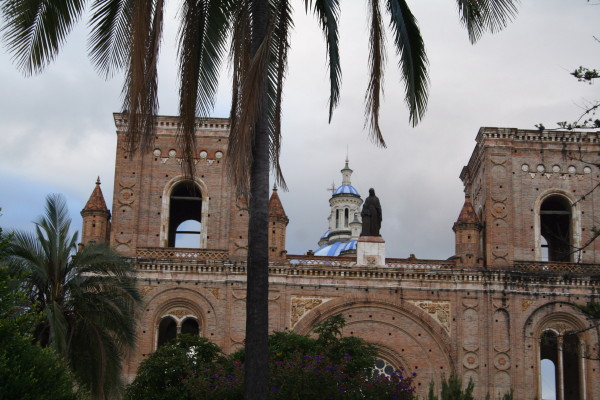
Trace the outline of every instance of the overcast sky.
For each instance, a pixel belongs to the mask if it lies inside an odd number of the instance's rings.
[[[585,101],[600,98],[597,86],[579,83],[568,74],[580,65],[600,68],[600,45],[592,38],[599,35],[600,6],[583,0],[523,0],[516,20],[500,33],[485,36],[473,46],[460,24],[455,1],[417,0],[409,2],[421,28],[429,56],[431,85],[428,110],[423,121],[415,128],[410,127],[395,54],[389,42],[384,104],[381,110],[381,125],[388,147],[382,150],[371,143],[363,126],[364,93],[367,83],[367,30],[364,1],[343,1],[340,18],[341,54],[343,79],[340,104],[330,125],[327,121],[328,83],[323,38],[312,15],[305,16],[302,1],[295,1],[296,15],[284,101],[282,165],[290,191],[279,193],[290,220],[286,245],[290,254],[302,254],[317,247],[318,239],[327,227],[331,183],[339,184],[347,150],[353,172],[352,182],[363,196],[374,186],[383,206],[383,231],[388,257],[448,258],[454,254],[454,235],[451,229],[465,199],[459,175],[474,148],[477,131],[482,125],[533,129],[540,121],[550,128],[557,121],[576,119]],[[44,198],[49,193],[62,193],[67,197],[75,228],[81,230],[80,212],[100,175],[107,204],[112,204],[116,136],[111,112],[120,111],[122,75],[105,82],[96,74],[86,56],[86,24],[79,24],[56,61],[39,76],[27,78],[17,71],[4,47],[0,47],[0,187],[1,227],[32,230],[32,221],[43,212]],[[177,81],[175,52],[176,14],[174,6],[167,14],[160,68],[160,111],[164,116],[177,114]],[[229,107],[228,75],[224,73],[214,116],[227,117]]]

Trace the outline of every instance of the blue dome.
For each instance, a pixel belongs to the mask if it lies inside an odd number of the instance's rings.
[[[333,193],[333,195],[346,194],[352,194],[358,196],[360,196],[356,188],[351,185],[340,185]]]
[[[356,240],[352,240],[347,242],[336,242],[330,245],[323,246],[315,251],[314,254],[316,256],[339,256],[343,252],[350,250],[356,250],[357,242]]]
[[[329,236],[330,232],[330,230],[328,230],[321,236],[322,240],[323,238],[327,238]]]

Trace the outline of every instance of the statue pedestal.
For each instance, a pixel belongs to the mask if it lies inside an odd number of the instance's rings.
[[[357,244],[357,265],[364,266],[385,266],[385,240],[380,236],[359,236]]]

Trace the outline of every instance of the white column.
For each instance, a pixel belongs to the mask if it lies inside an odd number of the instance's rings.
[[[563,352],[563,335],[559,335],[557,338],[557,360],[558,382],[556,382],[557,392],[557,400],[564,400],[564,375]]]

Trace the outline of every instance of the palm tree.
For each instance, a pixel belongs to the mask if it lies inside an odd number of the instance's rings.
[[[181,0],[179,50],[180,100],[180,140],[187,173],[193,174],[195,116],[209,116],[216,92],[219,72],[226,52],[233,67],[233,94],[231,112],[231,129],[228,162],[233,180],[240,192],[249,198],[249,226],[246,345],[247,357],[246,398],[266,398],[268,259],[268,226],[269,172],[271,168],[280,186],[285,187],[279,164],[282,92],[287,63],[290,30],[293,26],[291,0]],[[154,136],[154,116],[158,110],[157,91],[157,64],[162,27],[164,0],[93,0],[90,24],[90,57],[100,72],[108,76],[120,69],[126,70],[123,109],[129,113],[129,150],[148,149]],[[367,0],[370,35],[369,67],[370,78],[365,97],[365,115],[370,134],[375,143],[386,146],[379,125],[379,110],[385,60],[385,32],[381,12],[381,3],[388,13],[393,45],[399,57],[399,66],[404,82],[410,123],[415,126],[424,115],[427,106],[428,90],[427,56],[417,23],[405,0]],[[4,38],[19,68],[27,74],[38,73],[55,57],[68,34],[85,9],[86,0],[3,0],[0,11],[5,17]],[[516,0],[457,0],[459,15],[473,43],[486,31],[495,32],[506,26],[516,13]],[[329,120],[339,100],[341,68],[338,46],[338,19],[340,0],[304,0],[305,10],[315,14],[326,40],[330,82],[329,101]],[[228,35],[232,38],[229,52],[225,46]]]
[[[89,388],[96,398],[108,398],[120,391],[121,363],[126,350],[135,344],[135,309],[141,298],[135,286],[132,267],[121,257],[104,245],[90,245],[75,254],[78,233],[70,234],[70,220],[64,198],[59,195],[49,195],[46,200],[46,213],[35,222],[36,230],[34,234],[18,231],[13,233],[4,261],[14,272],[23,274],[31,308],[40,314],[40,319],[34,331],[35,338],[42,346],[52,346],[69,364],[80,382]]]

